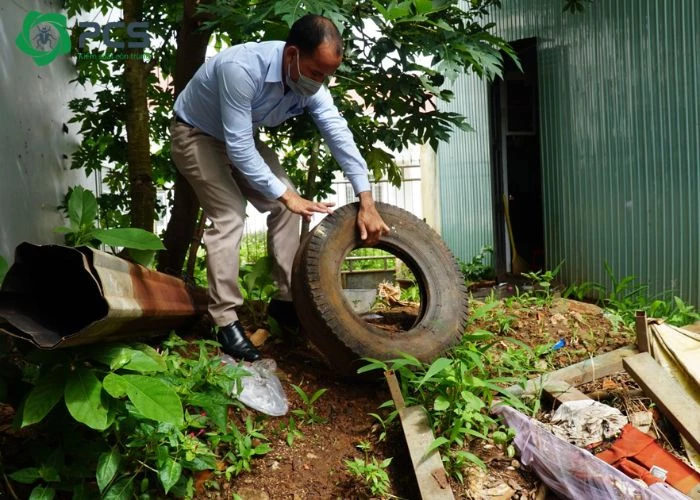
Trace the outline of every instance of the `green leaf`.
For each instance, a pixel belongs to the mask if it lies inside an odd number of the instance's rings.
[[[102,500],[128,500],[132,498],[134,493],[133,482],[133,476],[131,477],[124,477],[120,479],[109,488],[102,498]]]
[[[116,399],[126,396],[127,392],[127,385],[128,385],[122,376],[112,373],[105,375],[103,382],[103,387],[106,392],[111,396]]]
[[[97,215],[98,208],[96,199],[94,195],[91,191],[85,189],[81,186],[78,186],[73,189],[68,202],[68,214],[73,228],[77,229],[94,226],[94,222]]]
[[[445,397],[441,395],[435,399],[433,407],[435,411],[443,411],[449,408],[450,406],[450,401]]]
[[[181,400],[173,388],[160,379],[139,375],[122,375],[110,374],[114,377],[119,377],[125,384],[126,393],[129,399],[143,416],[157,421],[171,423],[178,426],[183,424],[183,410]]]
[[[361,367],[357,371],[358,374],[362,374],[371,371],[375,370],[379,370],[388,371],[388,365],[383,361],[371,358],[362,358],[362,360],[370,363]]]
[[[66,376],[65,371],[58,369],[45,372],[40,378],[27,396],[23,409],[21,426],[24,427],[41,421],[53,408],[63,396],[66,380]]]
[[[52,488],[46,487],[39,485],[34,488],[29,496],[29,500],[52,500],[55,496],[55,490]]]
[[[446,438],[441,436],[441,437],[436,438],[429,446],[425,453],[425,455],[427,455],[433,451],[439,448],[439,447],[449,443],[449,442]]]
[[[146,250],[163,250],[165,248],[161,240],[154,233],[138,228],[112,228],[108,229],[97,229],[93,232],[93,236],[104,244],[115,247],[122,247],[131,249]]]
[[[153,348],[145,344],[138,344],[133,346],[129,346],[121,344],[92,347],[85,351],[85,355],[91,359],[94,359],[108,366],[113,370],[121,369],[142,372],[161,372],[166,370],[166,364],[164,358]]]
[[[67,408],[74,419],[96,430],[103,430],[107,428],[109,423],[108,414],[108,408],[103,405],[102,400],[102,385],[95,375],[92,370],[84,367],[79,367],[69,374],[67,382],[65,386],[64,395]]]
[[[99,456],[97,465],[96,478],[99,489],[102,493],[116,475],[118,471],[121,459],[119,451],[115,448],[108,452],[103,453]]]
[[[132,261],[144,267],[148,268],[152,267],[155,259],[156,251],[154,250],[141,250],[130,248],[128,251],[129,256]]]
[[[425,374],[419,382],[418,387],[421,387],[424,383],[432,378],[439,373],[451,366],[452,362],[449,358],[439,358],[433,362]]]
[[[17,482],[24,484],[30,484],[37,480],[41,478],[41,475],[39,469],[35,467],[29,467],[14,472],[8,475],[11,479]]]
[[[168,458],[163,466],[158,471],[159,478],[166,494],[168,493],[173,486],[177,483],[181,476],[182,470],[182,466],[177,462],[171,458]]]

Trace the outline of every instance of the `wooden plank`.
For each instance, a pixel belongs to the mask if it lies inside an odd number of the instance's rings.
[[[686,394],[680,385],[653,359],[649,353],[641,353],[623,360],[623,364],[625,368],[643,389],[648,396],[657,404],[674,426],[690,443],[696,451],[700,452],[700,405]]]
[[[626,346],[580,362],[528,381],[524,389],[518,385],[511,386],[507,389],[518,397],[524,394],[535,394],[541,391],[548,382],[556,380],[562,380],[573,386],[577,386],[619,372],[623,370],[622,360],[627,357],[635,355],[639,352],[635,346]]]
[[[424,408],[420,406],[405,407],[404,400],[398,382],[393,371],[385,371],[385,375],[393,400],[398,411],[422,500],[455,500],[449,482],[439,453],[436,449],[427,454],[427,451],[435,439],[429,424],[428,416]]]
[[[584,400],[591,400],[588,396],[566,382],[561,380],[554,380],[545,384],[544,388],[544,392],[560,403],[563,403],[571,401]]]
[[[403,409],[399,413],[412,462],[422,499],[429,500],[454,500],[454,496],[449,483],[439,452],[435,450],[426,455],[426,451],[435,439],[429,424],[427,414],[424,408],[419,406],[412,406]]]
[[[647,317],[645,311],[636,311],[635,320],[635,329],[637,340],[637,346],[640,352],[649,352],[649,343],[647,325]]]

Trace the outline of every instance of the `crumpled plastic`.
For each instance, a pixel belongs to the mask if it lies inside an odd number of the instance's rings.
[[[514,443],[520,454],[520,460],[523,465],[529,466],[538,477],[554,492],[563,498],[594,500],[606,500],[622,498],[630,498],[643,500],[682,499],[687,500],[688,497],[664,483],[658,483],[648,486],[641,484],[588,452],[561,439],[551,433],[535,420],[512,408],[502,405],[498,405],[493,408],[492,412],[503,417],[508,425],[516,431]]]
[[[250,374],[241,378],[242,390],[237,396],[234,389],[233,396],[238,398],[242,403],[251,408],[271,416],[282,416],[288,413],[288,400],[279,379],[275,374],[277,367],[276,362],[270,358],[249,362],[243,361],[240,365]],[[227,355],[223,355],[221,358],[224,363],[238,365],[238,361]]]
[[[628,423],[628,419],[617,409],[594,400],[576,400],[562,403],[553,415],[547,428],[555,435],[579,447],[587,447],[615,437],[619,434],[624,426]]]

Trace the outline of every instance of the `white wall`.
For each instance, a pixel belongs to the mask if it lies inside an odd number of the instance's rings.
[[[53,232],[54,228],[64,224],[63,216],[55,209],[61,202],[69,186],[81,184],[95,191],[95,180],[86,178],[82,171],[69,170],[71,154],[80,142],[77,136],[78,124],[67,124],[71,116],[68,103],[72,98],[84,93],[74,84],[68,82],[76,76],[73,64],[68,56],[60,56],[47,65],[38,67],[32,59],[17,48],[15,40],[22,27],[24,18],[29,11],[60,12],[60,0],[1,0],[0,5],[0,253],[10,264],[14,258],[14,249],[20,242],[27,241],[38,244],[61,243],[63,238]],[[68,128],[68,134],[63,131],[64,123]]]

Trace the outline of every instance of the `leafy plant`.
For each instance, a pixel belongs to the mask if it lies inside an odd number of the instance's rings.
[[[610,265],[605,261],[604,267],[612,285],[607,295],[603,300],[603,304],[606,309],[613,311],[627,325],[634,325],[637,311],[645,311],[649,317],[662,318],[672,325],[681,326],[700,320],[700,315],[691,304],[687,304],[680,298],[675,296],[670,300],[663,300],[659,298],[649,298],[647,294],[649,285],[637,283],[637,276],[627,276],[618,280],[615,276]]]
[[[401,289],[400,300],[405,302],[409,302],[418,303],[421,301],[420,290],[419,285],[413,284],[407,288]]]
[[[482,247],[479,253],[472,258],[468,263],[458,259],[458,261],[460,268],[466,282],[470,283],[484,280],[493,279],[494,275],[494,270],[491,264],[487,262],[491,260],[493,253],[493,248],[489,244]]]
[[[12,480],[27,484],[37,483],[34,492],[50,494],[59,489],[90,492],[96,487],[104,498],[126,498],[159,490],[166,495],[184,496],[193,489],[193,472],[207,469],[217,471],[219,462],[225,458],[234,466],[234,472],[244,469],[252,457],[266,452],[263,444],[252,446],[249,438],[264,439],[257,429],[240,430],[228,423],[228,407],[241,407],[231,396],[240,390],[240,378],[247,373],[240,366],[224,364],[214,355],[215,344],[211,341],[197,341],[195,351],[177,336],[171,335],[160,352],[144,344],[114,344],[50,351],[36,351],[27,356],[28,361],[38,366],[32,381],[33,385],[18,413],[18,423],[23,427],[34,425],[36,439],[27,446],[36,451],[34,463],[21,459],[9,476]]]
[[[407,354],[387,362],[367,358],[368,364],[357,371],[361,373],[378,369],[395,371],[399,379],[402,393],[408,406],[420,405],[427,409],[436,438],[430,449],[445,447],[449,470],[460,480],[463,461],[484,465],[477,457],[464,448],[474,439],[486,439],[490,433],[498,429],[498,422],[490,416],[488,410],[496,395],[508,404],[523,409],[525,405],[502,388],[507,385],[518,382],[521,378],[511,377],[494,377],[490,375],[486,355],[487,351],[496,344],[491,333],[484,331],[464,335],[462,343],[453,350],[450,358],[440,357],[428,365]]]
[[[392,461],[391,457],[379,461],[376,457],[372,456],[370,461],[369,453],[371,450],[371,444],[366,441],[361,441],[355,446],[359,449],[364,452],[364,458],[356,457],[344,461],[347,468],[351,475],[352,475],[361,481],[364,488],[370,493],[372,497],[383,498],[393,497],[390,494],[390,483],[388,474],[386,470]]]
[[[273,267],[273,260],[269,255],[261,258],[252,265],[245,265],[241,266],[239,274],[239,285],[244,301],[244,307],[249,314],[251,327],[259,327],[264,324],[266,317],[267,306],[272,298],[276,295],[279,290],[274,282],[272,273]]]
[[[95,224],[98,213],[97,200],[92,192],[78,185],[68,194],[67,209],[69,225],[56,228],[56,232],[63,234],[67,245],[72,246],[89,246],[97,248],[100,243],[113,247],[123,247],[128,249],[132,259],[144,265],[148,265],[152,262],[155,251],[164,249],[162,242],[157,236],[150,232],[137,228],[114,228],[100,229]]]
[[[284,423],[280,424],[280,430],[286,433],[286,437],[285,440],[288,446],[292,446],[295,439],[303,437],[303,433],[297,428],[296,421],[292,414],[286,424]]]
[[[228,480],[244,471],[250,472],[253,459],[257,456],[264,455],[270,451],[270,445],[262,440],[267,439],[261,432],[262,429],[256,426],[250,416],[245,423],[245,432],[239,431],[237,427],[233,426],[229,434],[221,438],[221,441],[230,444],[231,448],[224,458],[228,460],[231,464],[225,471],[225,477]],[[254,444],[254,440],[259,443]]]
[[[550,306],[554,297],[552,284],[558,274],[559,274],[563,261],[551,270],[526,272],[521,274],[532,281],[535,287],[534,292],[534,296],[542,300],[542,305]]]
[[[311,424],[325,423],[326,419],[318,414],[315,405],[316,401],[328,390],[324,388],[319,389],[312,394],[314,395],[309,395],[299,386],[292,384],[292,387],[299,396],[304,407],[290,411],[299,418],[302,423]]]

